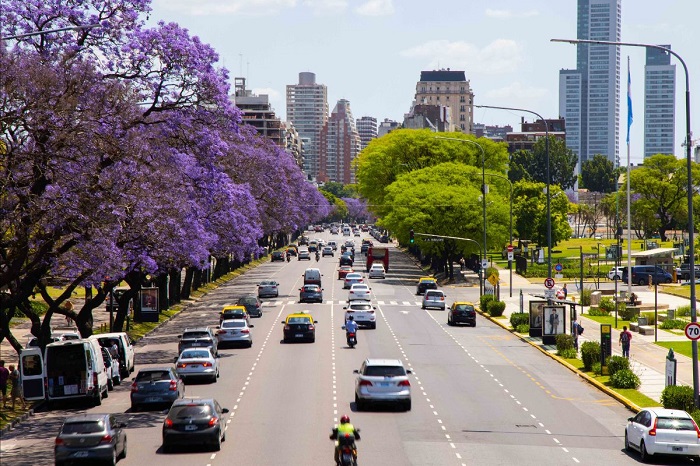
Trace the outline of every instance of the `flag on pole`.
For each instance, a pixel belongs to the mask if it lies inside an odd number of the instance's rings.
[[[627,117],[627,136],[626,141],[629,146],[630,140],[630,128],[633,121],[632,103],[631,94],[631,79],[629,65],[629,55],[628,58],[628,70],[627,93],[627,104],[628,108]]]

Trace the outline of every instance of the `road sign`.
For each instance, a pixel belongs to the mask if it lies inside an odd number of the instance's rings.
[[[545,298],[548,299],[555,299],[555,290],[551,289],[546,289],[545,292]]]
[[[513,251],[508,251],[507,254],[507,258],[509,261],[513,261],[514,257],[514,255]]]
[[[495,274],[493,274],[488,277],[488,281],[495,287],[498,283],[499,279],[498,278]]]
[[[429,242],[441,242],[445,239],[441,238],[427,237],[429,238],[425,238],[424,241]]]
[[[700,339],[700,323],[696,322],[691,322],[686,325],[685,330],[685,334],[687,338],[692,340],[696,340]]]
[[[549,289],[551,289],[555,286],[555,282],[553,278],[546,278],[544,282],[544,286]]]
[[[484,269],[488,268],[489,264],[489,263],[488,259],[482,259],[481,264],[482,269]]]
[[[512,245],[508,245],[507,247],[507,251],[508,253],[512,253],[513,251],[513,247]]]
[[[558,272],[561,272],[563,268],[562,264],[561,263],[557,263],[555,266],[555,270]]]

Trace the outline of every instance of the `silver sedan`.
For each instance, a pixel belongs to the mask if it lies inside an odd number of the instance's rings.
[[[279,283],[274,280],[262,280],[258,285],[258,298],[273,297],[278,297],[279,295],[278,286],[279,288]]]
[[[222,321],[217,333],[217,337],[220,347],[229,344],[241,344],[248,347],[252,347],[253,341],[250,330],[255,325],[249,325],[245,320],[239,319],[228,319]]]
[[[198,348],[186,349],[180,355],[176,363],[176,372],[183,380],[195,378],[205,378],[215,382],[219,376],[219,367],[218,358],[212,354],[210,348]]]

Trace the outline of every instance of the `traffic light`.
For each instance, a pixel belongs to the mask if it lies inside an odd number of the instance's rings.
[[[414,244],[415,240],[414,236],[414,232],[412,228],[410,231],[410,238],[409,242],[410,244]]]

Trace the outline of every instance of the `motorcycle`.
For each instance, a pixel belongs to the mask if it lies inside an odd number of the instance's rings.
[[[318,252],[316,252],[315,256],[315,260],[318,262],[320,260],[320,256]]]
[[[339,437],[338,442],[340,466],[357,466],[357,451],[355,445],[355,438],[353,435]]]
[[[356,333],[354,332],[346,332],[346,336],[348,347],[352,348],[357,344]]]
[[[287,254],[286,258],[287,262],[290,262],[291,258],[291,255],[289,254]]]

